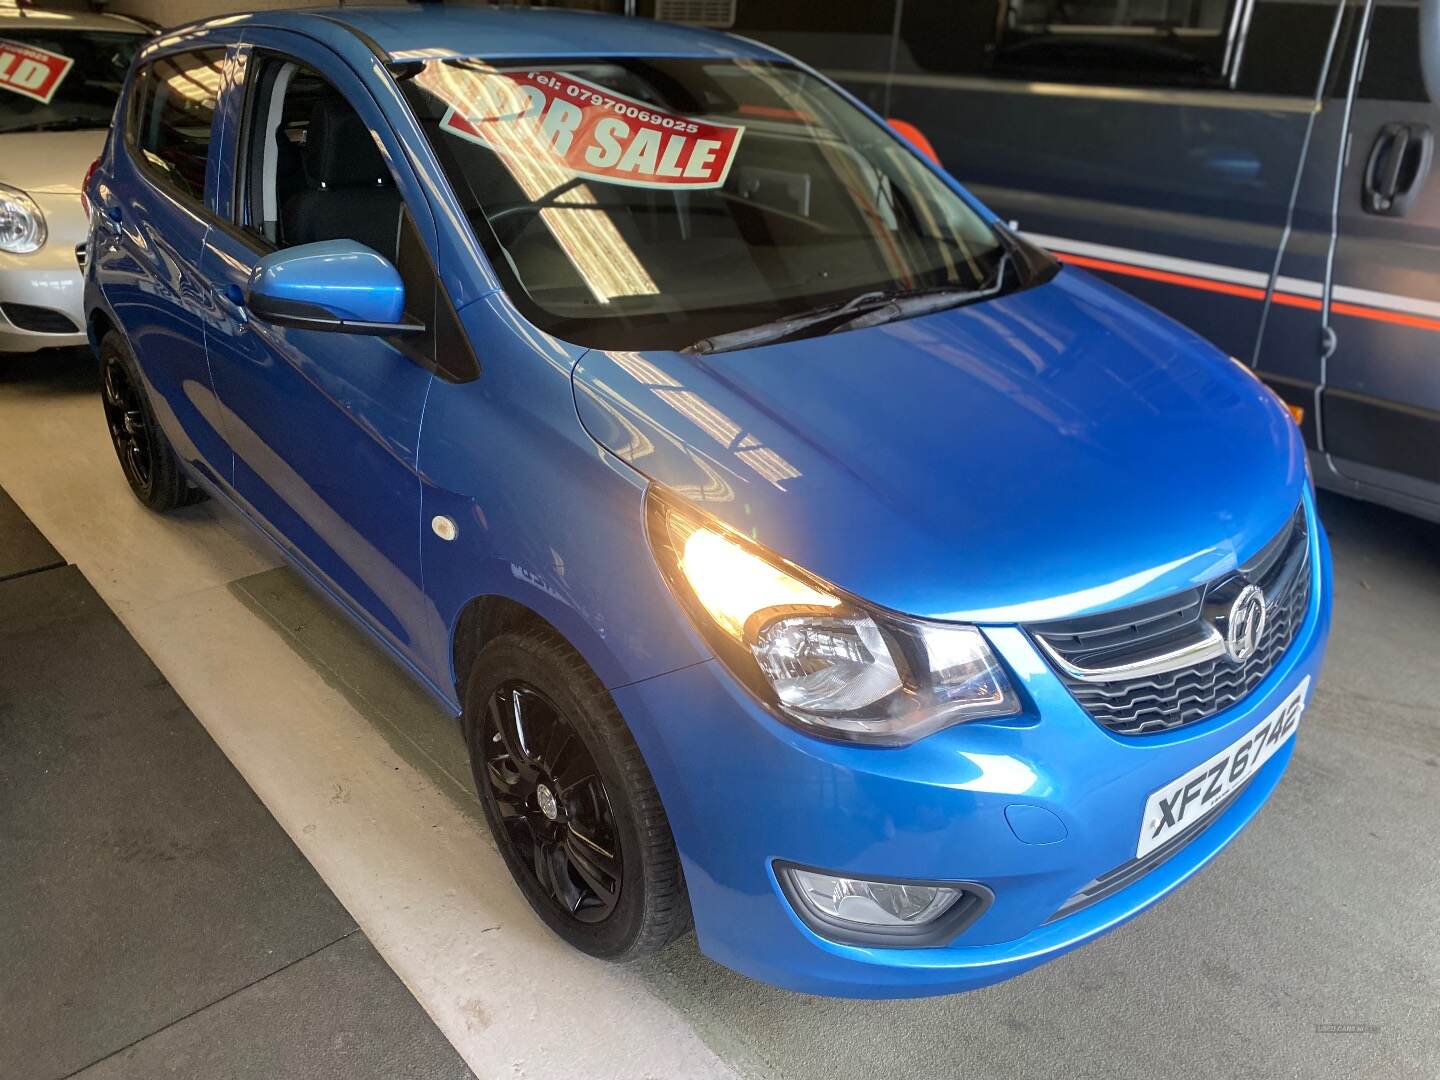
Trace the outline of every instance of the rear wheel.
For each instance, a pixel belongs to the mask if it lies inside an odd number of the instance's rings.
[[[119,332],[112,330],[102,338],[100,349],[102,403],[107,427],[124,475],[137,499],[152,510],[164,512],[201,500],[204,495],[189,485],[168,440],[157,423],[143,388],[136,364]]]
[[[504,634],[487,644],[474,663],[465,694],[465,729],[475,779],[492,833],[514,879],[535,911],[561,937],[586,953],[611,960],[629,960],[660,949],[689,928],[690,913],[679,861],[665,814],[645,763],[613,701],[580,657],[552,632]]]

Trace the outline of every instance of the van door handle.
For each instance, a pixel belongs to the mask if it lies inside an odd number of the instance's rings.
[[[1424,187],[1433,158],[1434,140],[1431,130],[1426,125],[1391,122],[1382,127],[1371,150],[1364,173],[1362,205],[1366,212],[1382,216],[1402,217],[1408,212],[1416,196]]]

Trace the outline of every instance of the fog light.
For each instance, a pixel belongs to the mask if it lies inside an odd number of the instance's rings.
[[[792,869],[788,871],[804,899],[824,914],[841,921],[866,926],[898,926],[923,924],[941,915],[962,895],[961,890],[935,886],[880,882],[841,877],[806,870]]]
[[[778,866],[781,887],[802,919],[819,935],[842,942],[893,946],[943,944],[979,916],[992,898],[987,888],[969,883],[933,883],[859,879],[793,866]]]

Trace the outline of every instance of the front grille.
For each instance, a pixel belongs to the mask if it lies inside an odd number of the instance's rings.
[[[0,305],[0,309],[13,326],[22,330],[39,333],[76,334],[78,329],[68,316],[56,310],[25,304],[7,302]]]
[[[1047,659],[1080,705],[1100,724],[1118,734],[1137,735],[1175,729],[1210,717],[1240,702],[1269,674],[1291,645],[1308,609],[1311,587],[1308,529],[1302,507],[1280,533],[1240,569],[1202,587],[1142,605],[1085,618],[1028,625],[1026,629],[1046,646]],[[1230,603],[1246,583],[1258,585],[1266,598],[1267,622],[1257,650],[1241,664],[1222,654],[1159,673],[1102,681],[1077,677],[1063,667],[1100,668],[1141,663],[1201,639],[1217,622],[1223,622]]]

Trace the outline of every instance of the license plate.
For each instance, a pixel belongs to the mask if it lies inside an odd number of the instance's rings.
[[[1286,699],[1261,722],[1234,743],[1149,795],[1146,803],[1136,854],[1138,859],[1193,827],[1212,808],[1245,783],[1294,733],[1305,706],[1310,680],[1308,675]]]

